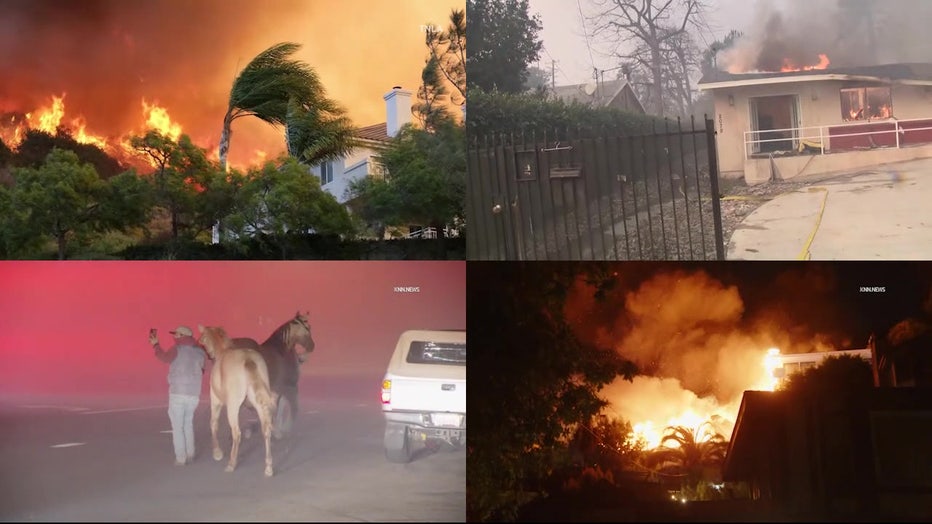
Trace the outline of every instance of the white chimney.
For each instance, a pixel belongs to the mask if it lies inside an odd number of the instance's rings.
[[[390,92],[383,96],[386,103],[387,118],[386,123],[387,129],[387,133],[390,137],[394,137],[403,125],[411,122],[412,118],[411,103],[412,92],[404,90],[399,86],[395,86]]]

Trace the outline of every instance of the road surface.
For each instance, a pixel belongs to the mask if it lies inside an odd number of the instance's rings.
[[[418,455],[411,463],[402,465],[386,462],[382,447],[384,421],[377,399],[380,376],[326,377],[301,392],[300,414],[291,437],[273,443],[275,477],[263,477],[264,445],[258,434],[242,443],[237,471],[224,473],[231,440],[225,414],[221,416],[220,441],[226,457],[217,463],[210,454],[209,403],[205,394],[195,416],[197,455],[193,464],[175,467],[167,409],[167,397],[74,399],[0,397],[0,521],[465,521],[465,451],[442,450]],[[244,411],[241,422],[255,419]]]

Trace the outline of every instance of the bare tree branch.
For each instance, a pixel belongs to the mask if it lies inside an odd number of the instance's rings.
[[[646,76],[652,80],[648,88],[645,107],[654,114],[662,116],[667,112],[664,108],[671,103],[682,113],[691,109],[693,96],[690,75],[697,71],[696,48],[689,32],[690,26],[703,29],[702,15],[706,7],[701,0],[590,0],[595,12],[588,17],[593,27],[591,36],[601,38],[613,46],[611,54],[626,63],[632,63],[645,70]]]

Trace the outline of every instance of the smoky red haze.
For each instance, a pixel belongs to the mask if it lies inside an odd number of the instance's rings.
[[[217,145],[233,77],[256,54],[274,44],[290,40],[303,46],[294,56],[314,67],[329,97],[342,104],[355,124],[361,127],[386,121],[384,94],[397,84],[416,93],[427,53],[422,25],[447,26],[451,9],[466,9],[463,0],[407,0],[403,2],[360,0],[196,0],[121,1],[117,0],[2,0],[0,10],[0,113],[35,111],[51,105],[51,96],[66,93],[64,125],[83,116],[89,133],[116,139],[145,127],[142,100],[160,105],[199,146],[211,149]],[[282,131],[244,117],[234,124],[230,153],[231,164],[250,164],[259,149],[273,157],[284,150]]]
[[[319,375],[376,375],[383,372],[400,332],[407,329],[465,329],[465,262],[447,261],[363,262],[87,262],[0,262],[0,395],[59,396],[165,396],[167,366],[155,359],[147,339],[149,328],[157,328],[164,346],[171,344],[170,330],[182,323],[197,331],[198,324],[223,326],[232,337],[251,337],[262,341],[297,311],[308,312],[316,347],[301,372]],[[417,288],[417,292],[396,292],[395,287]]]

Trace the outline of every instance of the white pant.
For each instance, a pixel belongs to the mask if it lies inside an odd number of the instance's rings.
[[[193,424],[194,413],[199,403],[199,397],[191,395],[169,394],[168,413],[172,428],[172,437],[176,462],[186,462],[194,457],[195,451],[195,442]]]

